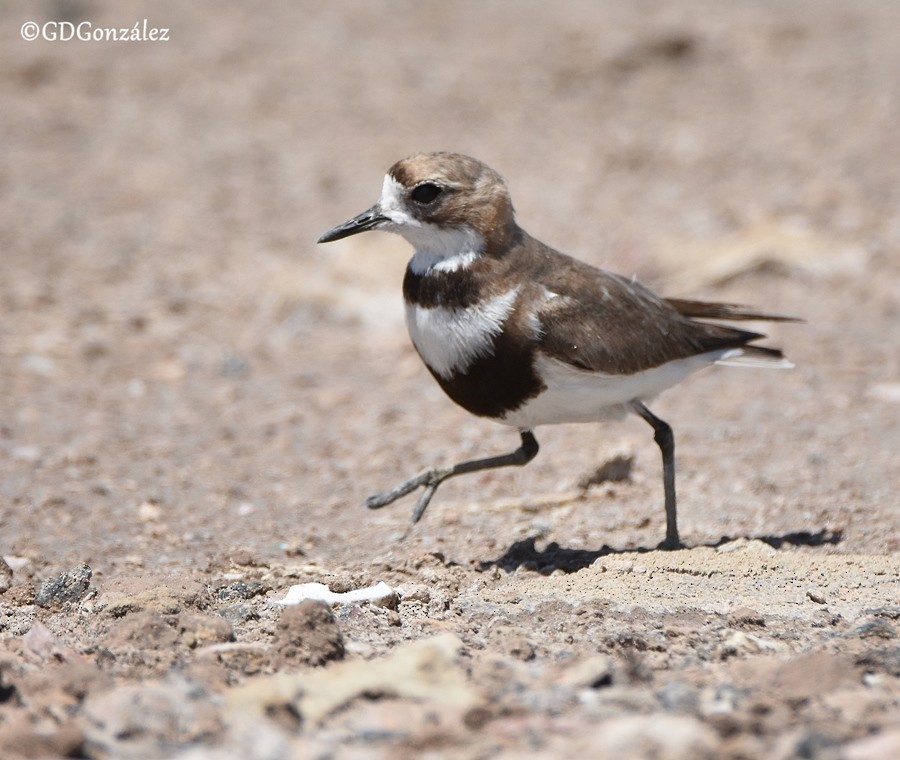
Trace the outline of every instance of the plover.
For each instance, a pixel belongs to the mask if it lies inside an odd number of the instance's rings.
[[[323,234],[318,243],[332,242],[367,230],[384,230],[402,235],[415,249],[404,276],[403,291],[409,335],[421,359],[449,397],[469,412],[518,429],[522,444],[512,453],[427,469],[393,489],[368,498],[367,507],[378,509],[423,486],[413,517],[414,525],[421,517],[439,485],[448,478],[481,470],[529,463],[539,451],[533,429],[545,424],[599,422],[635,413],[652,426],[662,455],[666,521],[664,548],[679,548],[675,487],[674,439],[671,427],[648,410],[646,403],[696,370],[714,364],[790,367],[780,350],[751,344],[765,335],[716,323],[734,320],[795,321],[789,317],[766,314],[739,305],[661,298],[637,281],[596,268],[557,251],[528,235],[517,223],[505,179],[482,162],[459,153],[421,153],[395,163],[385,176],[380,200],[368,210]]]

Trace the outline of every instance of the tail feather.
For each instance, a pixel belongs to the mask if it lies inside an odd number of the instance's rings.
[[[802,322],[802,319],[788,316],[768,314],[756,311],[751,307],[735,304],[707,302],[683,299],[666,299],[667,303],[682,315],[690,318],[705,319],[716,319],[737,321],[746,320],[774,321],[779,322]]]
[[[715,363],[734,366],[788,369],[794,366],[778,348],[748,344],[767,336],[763,334],[714,323],[706,326],[712,331],[710,335],[710,346],[724,342],[734,347],[719,358]],[[745,321],[800,322],[804,320],[788,316],[767,314],[739,304],[729,304],[678,299],[666,299],[668,304],[683,316],[692,319],[706,320]]]

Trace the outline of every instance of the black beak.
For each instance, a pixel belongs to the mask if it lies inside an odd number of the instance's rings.
[[[339,240],[358,233],[377,228],[389,220],[381,214],[379,204],[376,205],[346,222],[335,227],[324,234],[318,239],[317,243],[325,243]]]

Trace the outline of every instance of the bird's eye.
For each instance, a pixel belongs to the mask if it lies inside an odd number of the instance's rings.
[[[422,204],[427,204],[432,202],[441,194],[442,190],[438,185],[427,182],[421,184],[414,188],[411,194],[412,201]]]

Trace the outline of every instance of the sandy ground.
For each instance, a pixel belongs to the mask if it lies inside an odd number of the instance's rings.
[[[0,556],[0,753],[1,757],[176,758],[816,758],[900,758],[900,143],[900,6],[890,2],[598,2],[293,4],[78,2],[0,4]],[[317,235],[374,202],[386,167],[404,155],[434,148],[474,154],[507,176],[522,225],[536,236],[587,261],[641,278],[665,294],[749,303],[808,320],[769,331],[797,365],[791,372],[709,369],[662,398],[653,407],[676,431],[683,552],[656,552],[664,527],[658,453],[644,422],[540,429],[541,454],[527,469],[465,477],[443,486],[423,521],[403,540],[413,501],[370,514],[362,500],[427,465],[512,449],[516,435],[454,408],[424,370],[405,337],[399,286],[409,246],[379,233],[317,248]],[[24,41],[19,30],[28,19],[129,29],[144,20],[169,31],[169,42]],[[277,606],[290,585],[317,581],[342,594],[382,581],[395,591],[377,603]],[[630,462],[623,480],[579,486],[616,455]]]

